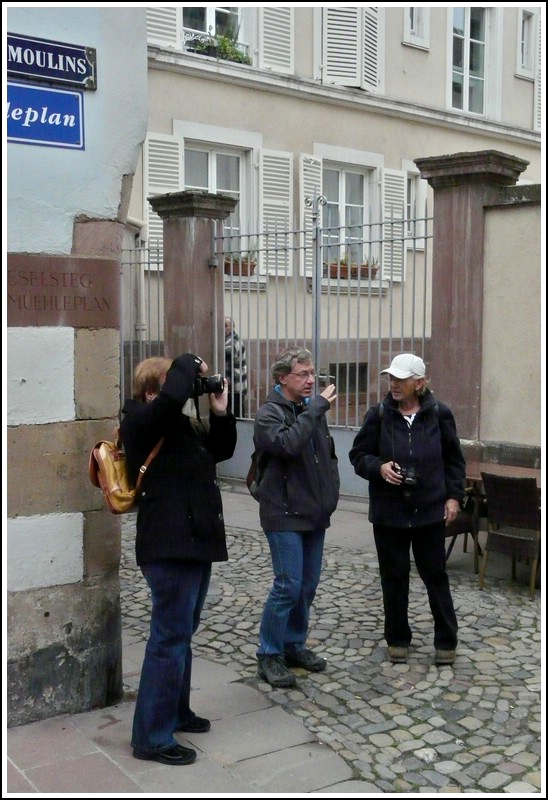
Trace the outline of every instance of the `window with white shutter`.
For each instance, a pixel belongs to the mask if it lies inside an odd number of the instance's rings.
[[[321,8],[322,21],[321,28],[322,33],[321,80],[325,83],[330,83],[380,92],[383,87],[384,35],[384,10],[377,7],[337,7]]]
[[[149,44],[156,44],[164,47],[181,48],[182,17],[179,10],[174,7],[146,7],[146,16],[147,40]]]
[[[258,9],[258,49],[259,67],[286,74],[294,74],[294,9],[289,7],[263,6]]]
[[[181,140],[173,136],[157,134],[150,134],[146,140],[144,150],[144,206],[148,229],[148,238],[149,246],[155,246],[163,241],[163,223],[161,219],[153,210],[147,198],[167,193],[179,191],[183,188],[183,144]]]
[[[539,14],[537,27],[538,29],[537,48],[536,59],[536,74],[535,81],[534,104],[534,109],[533,126],[535,131],[541,131],[542,127],[542,84],[541,80],[542,76],[542,50],[541,27],[541,19]]]
[[[299,182],[300,186],[299,196],[300,200],[300,228],[303,232],[304,260],[305,271],[307,275],[312,275],[314,242],[313,237],[313,215],[314,209],[313,204],[315,200],[320,224],[322,219],[321,206],[318,205],[317,200],[322,194],[322,160],[311,155],[301,153],[300,160]],[[310,205],[305,201],[308,197],[311,201]]]
[[[260,161],[260,211],[259,230],[266,235],[260,245],[261,250],[268,251],[267,256],[260,261],[260,270],[278,274],[289,274],[293,266],[292,242],[288,238],[288,233],[293,227],[293,155],[287,152],[262,150]]]
[[[402,171],[383,169],[382,174],[382,208],[381,212],[382,228],[380,232],[382,242],[381,260],[382,274],[383,280],[402,281],[404,276],[406,249],[405,245],[406,229],[406,200],[407,174]]]

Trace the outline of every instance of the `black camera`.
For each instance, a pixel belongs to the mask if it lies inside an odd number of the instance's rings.
[[[198,397],[204,394],[218,394],[224,392],[225,380],[219,373],[219,375],[209,376],[199,376],[195,379],[194,386],[194,396]]]
[[[417,486],[418,476],[416,472],[415,467],[411,466],[407,468],[401,466],[395,470],[403,477],[402,486],[405,486],[409,488],[413,488]]]

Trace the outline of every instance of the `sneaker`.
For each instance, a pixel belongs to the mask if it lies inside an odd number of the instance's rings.
[[[183,747],[182,745],[175,745],[167,750],[156,752],[143,751],[138,748],[133,748],[133,757],[137,759],[155,761],[162,764],[173,765],[188,765],[194,763],[197,753],[192,749]]]
[[[406,663],[408,658],[408,647],[398,646],[388,646],[388,658],[391,663]]]
[[[300,667],[311,672],[321,672],[325,670],[327,665],[327,660],[317,655],[312,650],[306,649],[294,651],[285,654],[285,661],[288,666],[293,667]]]
[[[456,658],[456,654],[455,650],[436,649],[435,654],[435,665],[450,665],[454,663]]]
[[[209,731],[211,727],[211,723],[208,719],[197,716],[194,716],[191,720],[184,724],[179,725],[176,729],[176,731],[192,733],[204,733]]]
[[[279,655],[265,655],[258,658],[258,676],[274,687],[288,688],[296,685],[296,677],[287,667],[283,656]]]

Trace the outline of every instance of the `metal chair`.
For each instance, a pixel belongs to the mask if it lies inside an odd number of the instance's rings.
[[[483,556],[479,579],[479,590],[483,589],[484,579],[488,560],[489,552],[496,551],[512,555],[512,579],[516,580],[516,559],[526,559],[531,561],[529,588],[531,601],[534,597],[536,580],[540,563],[540,517],[539,496],[535,478],[521,478],[496,475],[482,471],[481,476],[487,503],[487,538],[483,551]]]
[[[468,488],[460,510],[455,520],[445,527],[445,538],[452,538],[446,550],[446,561],[449,557],[458,536],[464,534],[463,547],[463,552],[467,551],[468,534],[472,536],[474,551],[474,570],[477,575],[479,568],[479,560],[480,548],[478,539],[477,524],[474,515],[474,505],[473,488]]]

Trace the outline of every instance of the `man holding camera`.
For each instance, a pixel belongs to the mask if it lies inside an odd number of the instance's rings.
[[[369,519],[372,523],[379,564],[385,616],[384,634],[388,647],[388,659],[395,664],[407,662],[412,635],[408,619],[408,607],[411,546],[418,572],[426,587],[434,624],[435,664],[454,664],[458,627],[445,564],[445,527],[455,519],[465,492],[465,463],[452,412],[447,405],[436,401],[427,386],[424,361],[410,352],[395,357],[389,367],[380,373],[389,375],[390,390],[382,403],[369,409],[349,455],[357,475],[369,481]]]
[[[191,639],[198,626],[210,579],[212,562],[228,560],[221,495],[216,478],[216,463],[232,457],[236,444],[236,419],[227,407],[227,384],[221,376],[207,376],[208,366],[199,356],[187,353],[173,360],[157,357],[146,359],[135,370],[133,398],[124,404],[121,431],[130,476],[135,481],[140,468],[155,445],[163,438],[160,450],[144,474],[137,516],[136,559],[151,591],[152,608],[149,639],[147,643],[133,721],[132,745],[135,758],[173,765],[191,764],[196,758],[195,750],[182,746],[173,735],[178,732],[206,733],[210,727],[209,720],[197,716],[190,708],[191,671],[192,665]],[[208,424],[203,424],[197,412],[197,397],[208,393],[210,413]]]

